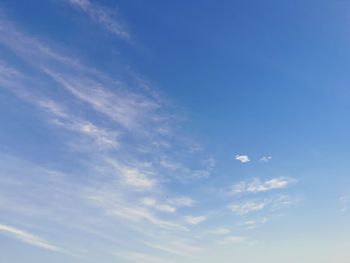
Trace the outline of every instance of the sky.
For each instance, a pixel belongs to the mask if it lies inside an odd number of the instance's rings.
[[[222,0],[165,1],[157,0],[2,0],[0,4],[0,262],[23,263],[51,262],[146,263],[281,263],[307,262],[312,263],[350,263],[350,177],[349,173],[350,135],[350,0],[298,0],[294,1]]]

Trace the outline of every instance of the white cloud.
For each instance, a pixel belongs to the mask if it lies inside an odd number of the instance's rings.
[[[300,196],[279,195],[274,197],[260,200],[251,200],[239,202],[234,202],[228,205],[228,208],[233,212],[238,215],[242,215],[250,213],[259,211],[267,208],[271,211],[272,211],[288,207],[296,204],[303,200]]]
[[[87,0],[67,0],[70,4],[78,8],[82,11],[86,13],[91,19],[100,24],[107,30],[116,35],[124,39],[129,39],[130,35],[123,25],[112,16],[110,11],[96,4],[93,4],[91,1]]]
[[[261,180],[256,178],[249,182],[241,182],[233,186],[232,189],[231,193],[233,194],[248,193],[254,193],[265,192],[278,189],[282,189],[288,187],[288,186],[297,182],[295,179],[286,177],[279,177],[271,179],[265,181],[261,181]]]
[[[256,220],[248,220],[243,222],[238,225],[242,226],[245,230],[249,230],[257,228],[261,226],[267,222],[268,220],[265,216],[264,218]]]
[[[235,159],[241,162],[242,163],[246,163],[250,162],[250,160],[248,156],[246,155],[235,155]]]
[[[247,202],[239,203],[233,203],[229,205],[229,209],[236,214],[241,215],[246,214],[264,209],[268,204],[268,202],[266,201],[245,201]]]
[[[48,67],[43,70],[64,88],[70,92],[78,99],[86,103],[98,112],[103,114],[112,120],[118,123],[123,127],[137,133],[137,129],[141,129],[142,124],[145,129],[147,124],[155,123],[156,111],[160,106],[157,102],[144,95],[133,93],[129,91],[123,90],[114,83],[109,85],[117,86],[112,93],[104,86],[109,84],[104,84],[97,80],[98,76],[95,77],[87,74],[81,74],[85,72],[79,72],[80,76],[75,74],[56,72]],[[145,132],[143,129],[138,132]],[[118,84],[121,86],[124,84],[120,83]]]
[[[146,197],[141,199],[141,203],[147,206],[152,207],[157,210],[164,212],[172,213],[176,212],[176,207],[171,206],[167,204],[160,204],[156,199],[148,197]]]
[[[16,228],[9,226],[1,224],[0,225],[0,232],[6,233],[28,244],[48,250],[57,252],[62,250],[58,247],[51,244],[45,240],[34,235]]]
[[[102,208],[108,216],[124,219],[128,222],[142,221],[146,221],[160,228],[182,230],[187,230],[186,228],[176,223],[169,221],[163,220],[159,218],[152,213],[147,209],[143,207],[134,204],[130,202],[118,195],[116,195],[109,189],[104,189],[99,191],[93,191],[86,195],[85,199],[94,205]]]
[[[179,240],[181,241],[172,241],[160,244],[148,243],[145,244],[149,246],[171,254],[189,257],[201,251],[201,248],[197,246],[194,246],[183,240]]]
[[[258,160],[262,162],[267,162],[271,161],[272,157],[273,156],[263,156]]]
[[[153,188],[156,184],[156,180],[152,178],[151,179],[152,173],[146,169],[141,169],[135,165],[131,166],[126,165],[119,162],[115,160],[109,159],[107,159],[107,163],[111,164],[116,170],[117,174],[121,177],[125,184],[126,184],[135,188],[136,189],[145,190]]]
[[[72,114],[68,113],[67,109],[64,109],[63,106],[51,100],[47,99],[31,99],[31,102],[35,103],[44,109],[48,112],[53,115],[54,119],[51,122],[66,129],[77,132],[82,135],[84,135],[92,139],[95,145],[102,149],[112,149],[118,147],[118,142],[117,140],[118,134],[116,131],[112,131],[99,127],[87,120],[78,117]]]
[[[285,195],[281,195],[271,199],[271,203],[270,205],[272,210],[276,210],[291,206],[299,203],[304,199],[300,196],[293,196]]]
[[[195,225],[199,224],[205,221],[208,218],[205,216],[186,216],[185,219],[186,222],[190,224]]]

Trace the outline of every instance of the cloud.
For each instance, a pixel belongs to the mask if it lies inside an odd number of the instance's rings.
[[[167,204],[161,204],[156,200],[152,198],[148,197],[144,197],[146,198],[142,198],[141,201],[142,204],[147,206],[152,207],[157,210],[164,212],[172,213],[176,212],[176,207],[171,206]]]
[[[110,159],[106,159],[107,163],[112,165],[112,166],[120,177],[124,182],[126,184],[140,190],[153,188],[156,184],[157,183],[155,179],[151,178],[153,173],[145,168],[141,168],[136,165],[131,166],[123,164],[115,160]]]
[[[271,161],[272,157],[273,156],[263,156],[258,160],[261,162],[266,162],[264,163]]]
[[[246,155],[235,155],[235,159],[241,162],[242,163],[246,163],[250,162],[250,160],[248,156]]]
[[[261,180],[256,178],[249,182],[240,182],[237,184],[233,185],[231,193],[233,194],[250,193],[254,193],[265,192],[273,190],[282,189],[286,188],[292,184],[296,183],[298,181],[294,179],[286,177],[277,177],[265,181],[261,181]]]
[[[144,95],[130,92],[122,89],[118,89],[118,85],[113,92],[109,91],[101,82],[97,80],[98,76],[94,77],[88,74],[79,75],[67,73],[59,73],[45,67],[44,71],[55,80],[64,88],[70,92],[78,99],[86,103],[98,112],[103,114],[119,124],[128,130],[132,130],[135,132],[143,125],[154,123],[154,125],[157,120],[155,112],[160,106],[157,102]]]
[[[88,0],[65,0],[73,6],[77,8],[85,13],[94,21],[102,25],[105,29],[119,37],[123,39],[129,39],[130,35],[121,22],[116,20],[112,15],[110,11]]]
[[[68,110],[63,108],[63,106],[51,100],[47,99],[42,99],[34,98],[29,101],[36,104],[40,107],[44,109],[54,117],[51,121],[54,124],[62,127],[69,130],[77,132],[82,135],[86,136],[92,139],[94,144],[101,149],[112,149],[118,147],[118,140],[117,142],[118,133],[115,131],[108,130],[98,126],[87,120],[78,117],[68,112]]]
[[[285,195],[281,195],[269,200],[271,201],[270,202],[271,210],[278,210],[287,207],[295,205],[299,203],[303,200],[303,197],[301,196],[293,196]]]
[[[51,244],[45,240],[36,236],[32,234],[13,227],[1,224],[0,225],[0,232],[6,233],[28,244],[47,250],[57,252],[61,251],[61,248]]]
[[[196,169],[190,168],[183,163],[173,161],[166,158],[162,158],[160,161],[160,165],[167,170],[172,172],[173,173],[175,172],[183,175],[181,179],[180,177],[179,179],[184,180],[184,175],[186,175],[186,178],[199,179],[204,179],[210,176],[212,173],[215,167],[215,159],[211,157],[207,158],[200,161],[200,165],[201,167]]]
[[[259,227],[266,223],[268,220],[265,216],[264,218],[257,220],[248,220],[243,222],[238,225],[242,226],[245,230],[251,230]]]
[[[241,215],[247,214],[249,213],[258,211],[264,209],[268,204],[268,202],[266,201],[245,201],[247,202],[239,203],[233,203],[228,206],[230,210],[236,214]]]
[[[205,216],[186,216],[185,219],[186,222],[190,224],[195,225],[199,224],[205,221],[208,218]]]
[[[251,200],[238,202],[234,202],[228,205],[228,208],[233,212],[238,215],[243,215],[248,214],[254,212],[256,212],[269,208],[270,211],[273,211],[288,207],[296,204],[303,200],[300,196],[279,195],[271,198],[267,198],[260,200]]]
[[[80,240],[81,244],[75,243],[71,245],[92,248],[89,255],[94,256],[93,248],[107,243],[106,249],[127,248],[136,251],[148,242],[150,247],[180,256],[191,255],[197,251],[200,243],[213,241],[198,239],[195,226],[207,220],[207,216],[187,216],[189,208],[200,202],[192,198],[193,188],[198,187],[195,183],[177,185],[174,178],[207,178],[214,170],[215,160],[204,153],[199,159],[196,154],[205,151],[190,150],[190,155],[185,155],[187,144],[185,137],[172,129],[175,113],[169,114],[161,97],[155,95],[151,88],[145,88],[134,77],[123,76],[124,72],[116,72],[117,79],[82,63],[69,52],[63,52],[40,40],[24,33],[0,18],[0,43],[16,55],[17,67],[0,62],[0,84],[26,102],[30,102],[45,121],[53,125],[48,128],[55,133],[64,131],[64,138],[57,136],[57,143],[70,146],[73,141],[79,151],[52,151],[69,162],[65,163],[60,158],[50,159],[44,155],[48,168],[25,161],[6,161],[0,157],[0,180],[0,210],[8,213],[10,218],[19,216],[29,224],[45,224],[54,233],[65,233],[66,241]],[[108,23],[112,17],[109,13],[92,2],[84,0],[66,0],[103,25],[107,22],[111,27],[106,28],[121,37],[128,38],[122,31],[114,31],[115,23]],[[12,227],[2,226],[1,230],[24,241],[49,250],[59,251],[59,248],[38,237]],[[136,262],[167,262],[164,258],[155,257],[147,253],[131,253],[127,258]],[[246,213],[259,210],[259,201],[236,207],[238,213]],[[277,208],[290,204],[292,200],[282,197],[274,203],[268,200],[268,206]],[[5,185],[7,177],[18,180],[20,184]],[[218,229],[216,235],[230,235],[227,229]],[[250,161],[248,157],[243,155],[238,160],[242,162]],[[200,214],[207,214],[206,207],[200,206]],[[240,240],[231,236],[227,241],[236,242]],[[259,189],[272,186],[263,182]],[[60,171],[49,170],[50,164]],[[26,112],[28,118],[32,117],[30,112]],[[202,190],[199,184],[198,194]],[[192,242],[183,242],[187,238]],[[51,146],[48,140],[47,149]],[[184,260],[173,260],[180,263]]]

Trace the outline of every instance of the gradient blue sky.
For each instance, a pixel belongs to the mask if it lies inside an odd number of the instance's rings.
[[[350,143],[350,0],[292,1],[257,1],[71,0],[1,0],[0,8],[0,262],[23,263],[54,262],[143,263],[224,263],[228,262],[253,263],[350,263],[350,177],[349,173]]]

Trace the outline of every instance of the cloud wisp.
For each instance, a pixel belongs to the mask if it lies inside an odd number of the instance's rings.
[[[258,212],[267,209],[270,211],[274,211],[288,207],[294,205],[298,203],[303,199],[299,196],[279,195],[274,197],[262,199],[258,199],[239,201],[234,202],[228,205],[228,209],[232,211],[235,215],[244,215],[249,214],[254,212]]]
[[[14,227],[2,224],[0,224],[0,232],[7,234],[21,241],[31,245],[34,246],[47,250],[51,251],[58,252],[62,251],[62,249],[37,236],[27,232]]]
[[[286,177],[277,177],[264,181],[259,180],[261,179],[256,178],[252,180],[247,182],[243,181],[236,184],[232,186],[231,194],[235,194],[254,193],[267,192],[273,190],[283,189],[288,187],[298,182],[297,181],[297,180],[292,178]]]
[[[88,0],[66,0],[69,4],[77,8],[88,15],[91,19],[113,34],[123,39],[130,39],[130,34],[122,23],[113,17],[110,10]]]

